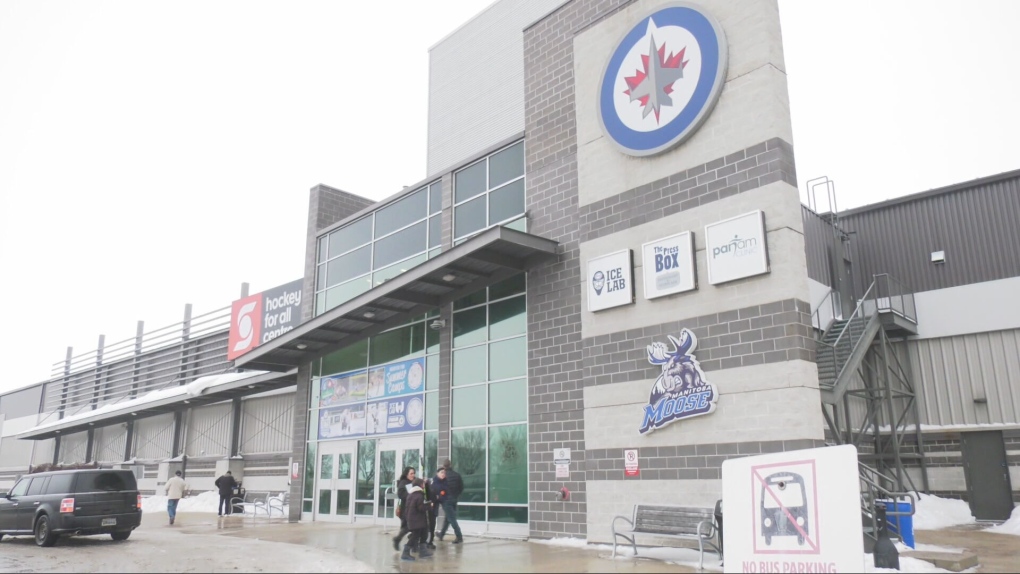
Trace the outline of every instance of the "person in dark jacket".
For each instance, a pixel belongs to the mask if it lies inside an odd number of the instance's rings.
[[[401,560],[413,561],[416,559],[410,554],[415,550],[418,554],[418,558],[427,558],[433,555],[424,543],[428,520],[423,487],[423,481],[419,478],[415,478],[407,488],[408,493],[403,513],[407,519],[407,525],[410,532],[410,536],[401,556]]]
[[[447,531],[448,527],[452,526],[455,536],[454,544],[458,544],[463,542],[462,534],[457,517],[457,505],[459,497],[463,491],[463,481],[461,475],[455,471],[451,460],[448,459],[444,461],[443,467],[446,472],[446,497],[442,504],[445,515],[445,520],[442,528],[437,537],[442,541]]]
[[[423,480],[423,485],[428,521],[428,527],[426,531],[426,539],[422,542],[431,550],[437,549],[433,541],[435,535],[438,507],[435,502],[435,497],[433,493],[433,478]]]
[[[231,471],[227,470],[226,473],[215,480],[214,486],[218,487],[220,499],[218,509],[218,515],[221,516],[225,514],[229,516],[232,512],[232,505],[230,504],[237,482],[233,477]]]
[[[397,483],[397,496],[399,500],[397,510],[400,520],[400,529],[397,535],[393,539],[393,546],[395,551],[399,551],[399,545],[401,541],[408,532],[406,516],[406,500],[408,492],[407,489],[408,485],[412,483],[415,478],[415,469],[409,466],[405,467]]]

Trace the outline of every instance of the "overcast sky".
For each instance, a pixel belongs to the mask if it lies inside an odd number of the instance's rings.
[[[182,320],[185,303],[192,303],[196,315],[228,306],[248,281],[252,294],[301,277],[309,187],[321,183],[380,200],[425,177],[428,48],[489,4],[491,0],[394,1],[381,13],[375,4],[333,1],[131,2],[4,0],[0,7],[0,302],[2,306],[0,392],[45,380],[70,345],[77,354],[95,349],[101,332],[108,344],[133,337],[138,319],[150,330]],[[780,0],[799,181],[826,175],[836,182],[840,210],[1018,168],[1015,139],[1020,130],[1016,72],[1020,67],[1020,2],[1005,0],[890,2]]]

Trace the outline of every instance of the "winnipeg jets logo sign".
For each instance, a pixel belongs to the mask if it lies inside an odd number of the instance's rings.
[[[597,113],[604,132],[621,152],[634,156],[651,156],[673,148],[695,132],[711,111],[725,82],[727,59],[726,41],[721,27],[712,17],[693,5],[685,3],[675,3],[661,7],[641,20],[624,35],[609,58],[599,89]]]

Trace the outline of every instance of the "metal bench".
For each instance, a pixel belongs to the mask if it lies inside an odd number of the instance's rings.
[[[636,534],[644,534],[693,540],[697,541],[701,561],[699,567],[703,569],[704,551],[706,547],[722,556],[713,508],[704,508],[637,504],[634,508],[633,519],[618,515],[612,521],[613,547],[613,557],[615,558],[618,538],[622,538],[631,544],[635,556],[637,557]],[[618,521],[626,522],[630,526],[629,530],[618,531],[617,526]]]

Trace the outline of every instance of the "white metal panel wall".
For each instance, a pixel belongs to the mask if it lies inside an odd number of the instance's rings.
[[[435,175],[524,130],[524,86],[523,29],[565,2],[561,0],[505,0],[495,3],[431,48],[430,61],[427,175]]]
[[[34,441],[17,439],[16,435],[35,426],[38,415],[22,416],[15,418],[5,418],[1,415],[2,421],[2,430],[0,430],[0,468],[27,468],[31,463],[32,454]]]
[[[230,402],[217,404],[191,409],[188,416],[187,437],[185,452],[189,457],[205,456],[228,455],[230,448],[232,406]]]
[[[242,405],[242,427],[240,451],[244,454],[287,452],[292,451],[292,440],[294,393],[245,400]]]
[[[126,425],[122,424],[111,425],[95,429],[94,445],[95,443],[95,453],[94,460],[101,462],[120,462],[124,460],[125,446],[127,435]]]
[[[162,460],[170,457],[173,446],[173,414],[169,413],[139,420],[135,422],[134,455],[135,459],[152,460]]]
[[[84,463],[86,459],[87,437],[88,432],[80,432],[61,437],[59,456],[59,461],[65,464],[78,463]]]
[[[31,465],[38,465],[46,463],[51,463],[53,459],[53,451],[55,443],[55,439],[48,439],[44,440],[34,441]]]
[[[908,341],[909,353],[914,380],[921,390],[921,423],[934,425],[950,425],[1000,423],[1020,423],[1020,354],[1020,329]]]

